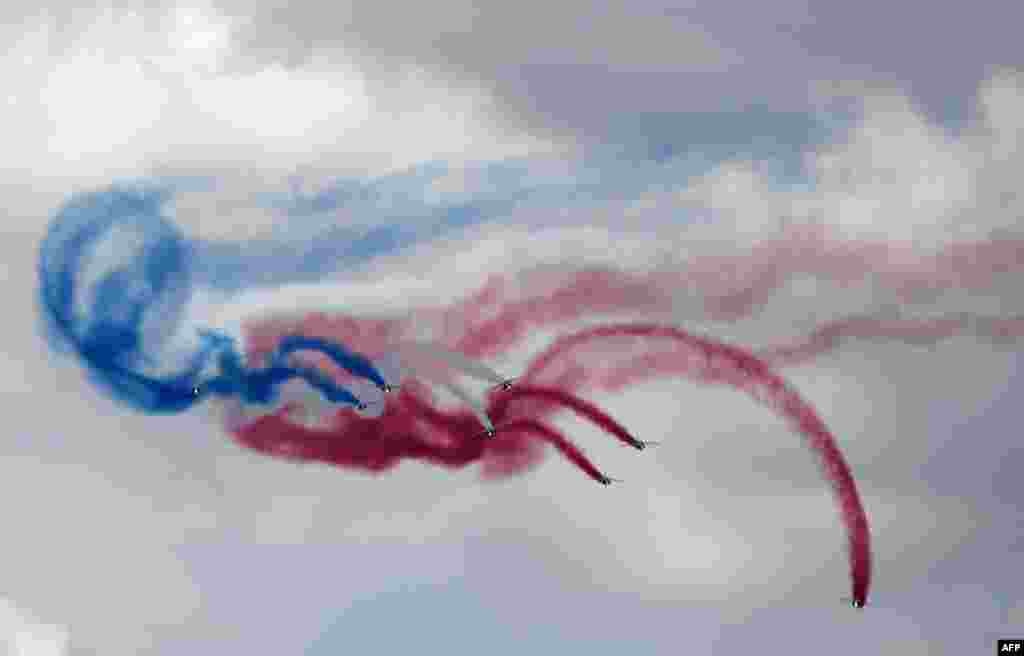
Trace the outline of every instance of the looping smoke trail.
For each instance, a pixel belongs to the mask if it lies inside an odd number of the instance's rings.
[[[253,310],[254,331],[237,344],[219,325],[188,325],[182,318],[197,285],[196,263],[209,251],[188,240],[160,213],[169,191],[125,187],[75,197],[58,212],[41,246],[39,261],[39,306],[51,344],[76,356],[97,386],[128,407],[147,413],[183,412],[206,399],[218,399],[228,412],[228,428],[240,444],[277,456],[382,472],[409,458],[453,468],[480,462],[485,476],[516,474],[538,463],[546,443],[596,482],[610,482],[576,445],[548,423],[556,411],[568,408],[633,448],[646,446],[598,406],[578,396],[588,390],[612,391],[658,377],[685,376],[699,383],[731,385],[773,408],[806,439],[834,490],[847,532],[854,603],[865,602],[872,575],[868,524],[853,477],[830,432],[808,404],[771,367],[813,359],[850,338],[928,343],[967,333],[994,340],[1024,336],[1021,317],[959,314],[931,319],[867,315],[820,326],[802,340],[753,352],[693,334],[659,320],[675,313],[675,290],[704,280],[703,307],[712,318],[733,320],[749,314],[795,273],[811,271],[822,277],[846,281],[878,268],[880,279],[907,297],[941,288],[984,286],[994,275],[1022,271],[1024,242],[962,244],[886,271],[882,264],[895,247],[864,245],[833,249],[820,234],[795,245],[771,241],[753,249],[736,280],[716,287],[709,272],[738,264],[728,259],[697,258],[687,267],[630,273],[609,268],[567,272],[524,271],[517,286],[506,276],[493,276],[481,290],[454,304],[408,312],[405,320],[311,314],[283,329]],[[480,360],[508,352],[532,331],[595,314],[638,315],[657,317],[659,322],[598,326],[560,337],[530,362],[515,384]],[[413,319],[437,327],[434,344],[417,340]],[[462,405],[443,409],[429,390],[445,387]],[[458,377],[487,385],[491,391],[476,395]]]
[[[463,466],[474,457],[486,461],[494,445],[532,433],[556,447],[567,459],[597,481],[606,484],[610,481],[579,450],[541,420],[563,406],[575,411],[626,443],[638,448],[641,443],[603,411],[568,391],[586,388],[612,390],[652,377],[686,375],[705,383],[725,383],[747,392],[776,410],[807,439],[807,443],[820,460],[825,477],[833,487],[848,536],[853,600],[865,603],[871,580],[870,536],[867,518],[849,467],[829,431],[811,407],[758,357],[743,349],[689,333],[679,328],[654,324],[602,325],[562,337],[531,361],[518,384],[503,392],[492,391],[485,413],[494,420],[499,438],[475,449],[465,443],[479,444],[471,412],[437,410],[419,397],[404,391],[384,416],[383,431],[404,429],[403,440],[382,443],[394,445],[395,451],[375,462],[396,463],[401,457],[419,457],[451,466]],[[343,419],[333,432],[338,439],[329,461],[337,464],[353,462],[349,454],[335,460],[349,436],[363,430],[357,420]],[[268,441],[284,427],[274,422],[257,424],[241,432],[243,442]],[[654,353],[656,358],[618,358],[616,353],[629,354],[622,341],[631,341],[642,353]],[[405,416],[412,424],[394,423]],[[461,454],[459,458],[445,457],[450,453]]]
[[[563,337],[534,359],[523,376],[524,380],[533,380],[560,368],[564,375],[559,380],[563,388],[575,389],[587,385],[612,390],[655,376],[690,375],[706,382],[724,382],[745,391],[777,411],[806,438],[810,448],[818,456],[825,479],[832,485],[847,532],[853,598],[856,603],[865,603],[871,579],[870,533],[867,518],[852,473],[833,436],[809,404],[762,360],[743,349],[689,333],[679,328],[650,324],[624,324],[595,327]],[[592,375],[578,357],[577,351],[621,338],[642,338],[650,349],[658,339],[667,341],[673,348],[653,359],[618,364],[600,376]]]
[[[246,402],[265,404],[274,401],[279,386],[292,379],[301,379],[331,401],[366,409],[366,403],[316,369],[278,364],[249,370],[230,338],[203,327],[195,331],[202,345],[187,356],[185,365],[175,374],[162,373],[171,357],[166,350],[191,291],[189,265],[191,250],[181,234],[160,214],[170,192],[139,187],[80,195],[60,209],[41,245],[38,269],[40,310],[49,341],[57,350],[70,348],[85,366],[98,387],[131,408],[148,413],[180,413],[209,396],[238,396]],[[356,374],[384,385],[383,377],[366,360],[336,344],[294,336],[283,340],[286,349],[306,348],[319,350],[339,359]],[[215,376],[204,374],[212,364],[219,368]]]
[[[159,215],[159,208],[166,198],[162,193],[140,190],[126,193],[86,195],[69,203],[59,212],[41,246],[38,269],[40,309],[50,343],[59,350],[70,348],[86,367],[92,380],[116,399],[136,409],[147,412],[179,412],[195,404],[194,390],[200,372],[213,350],[210,343],[198,350],[179,374],[145,375],[152,351],[157,351],[170,336],[159,328],[167,323],[146,321],[152,316],[179,315],[188,287],[188,248],[179,232]]]

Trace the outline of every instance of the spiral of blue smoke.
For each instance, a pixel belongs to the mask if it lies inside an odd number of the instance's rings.
[[[286,356],[297,349],[322,352],[352,374],[386,389],[385,379],[366,358],[332,342],[289,335],[267,367],[247,367],[234,340],[212,329],[198,329],[196,345],[174,372],[164,348],[179,330],[183,311],[192,294],[192,273],[196,252],[192,245],[162,211],[172,194],[171,190],[143,185],[124,185],[101,191],[76,194],[57,211],[42,242],[38,262],[38,305],[45,335],[53,349],[71,353],[87,371],[91,382],[113,399],[137,411],[156,414],[180,413],[209,396],[236,396],[247,403],[273,402],[280,384],[299,377],[330,401],[365,408],[362,400],[315,368],[290,365]]]

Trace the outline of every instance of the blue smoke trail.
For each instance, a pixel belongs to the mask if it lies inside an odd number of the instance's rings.
[[[279,362],[294,352],[312,350],[321,352],[352,375],[370,380],[384,391],[390,391],[390,386],[381,374],[367,358],[352,352],[333,342],[324,339],[297,335],[290,335],[282,338],[276,347],[276,356]]]
[[[52,348],[73,352],[86,368],[93,383],[116,400],[136,410],[156,414],[181,413],[210,395],[237,396],[246,402],[266,404],[274,400],[278,386],[291,379],[300,378],[332,402],[366,407],[357,397],[314,368],[283,366],[279,360],[263,368],[247,368],[232,338],[207,330],[198,331],[200,343],[179,372],[160,375],[161,351],[175,331],[191,293],[195,248],[160,212],[172,193],[168,190],[141,186],[122,186],[72,197],[56,214],[41,245],[38,265],[40,314]],[[294,335],[287,344],[324,352],[356,376],[368,378],[383,388],[384,379],[368,360],[326,340],[304,341]],[[204,374],[213,364],[217,374]]]
[[[445,233],[535,208],[573,208],[585,215],[589,207],[639,196],[648,191],[675,188],[734,152],[715,152],[700,135],[714,133],[713,143],[734,132],[731,120],[708,118],[719,130],[689,129],[699,117],[664,115],[650,133],[625,140],[620,152],[593,151],[560,173],[540,168],[530,159],[483,163],[467,168],[472,182],[459,190],[438,192],[433,185],[450,171],[446,164],[433,162],[372,181],[342,179],[316,194],[265,194],[263,201],[289,217],[302,219],[289,228],[292,238],[229,242],[188,240],[160,212],[173,190],[153,184],[127,185],[72,197],[57,213],[41,246],[39,261],[39,308],[53,348],[69,348],[86,367],[92,381],[122,403],[145,412],[181,412],[208,395],[235,395],[254,402],[270,398],[281,381],[299,377],[329,397],[350,403],[355,397],[311,369],[294,368],[279,360],[266,369],[248,370],[235,346],[207,332],[175,373],[160,372],[161,350],[175,333],[194,287],[228,293],[252,286],[314,281],[338,270],[340,263],[354,264]],[[370,364],[337,344],[285,342],[284,351],[319,350],[354,375],[383,388],[384,377]],[[813,122],[768,115],[761,121],[764,134],[811,135]],[[342,208],[351,213],[376,217],[363,228],[336,224],[336,212]],[[185,186],[211,186],[201,180],[185,180]],[[297,240],[299,225],[312,232]],[[208,379],[205,373],[212,367],[219,369]],[[688,221],[685,211],[672,216]]]

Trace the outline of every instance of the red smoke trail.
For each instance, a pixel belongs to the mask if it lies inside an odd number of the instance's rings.
[[[435,340],[474,358],[497,357],[522,341],[532,329],[554,325],[592,315],[669,318],[688,290],[699,290],[705,318],[734,321],[749,317],[793,276],[807,275],[845,285],[872,280],[904,299],[929,298],[949,289],[975,290],[991,287],[1002,276],[1024,273],[1024,240],[993,240],[953,244],[928,254],[912,247],[880,242],[851,242],[829,237],[828,226],[791,226],[778,238],[764,241],[744,253],[725,256],[698,255],[674,268],[632,273],[607,267],[570,272],[534,271],[516,277],[493,275],[480,290],[449,306],[412,308],[416,324],[434,335]],[[405,336],[411,330],[407,321],[394,319],[363,319],[312,313],[301,319],[252,321],[247,326],[247,347],[253,357],[270,352],[282,334],[293,332],[334,339],[361,348],[364,353],[385,351],[389,342]],[[1024,318],[991,317],[983,327],[960,326],[961,330],[996,340],[1024,335]],[[867,337],[886,338],[912,321],[882,326],[882,333]]]
[[[438,409],[409,389],[404,389],[380,419],[365,419],[345,410],[337,412],[337,425],[328,433],[294,426],[279,414],[238,429],[237,436],[243,444],[265,452],[378,471],[391,467],[403,458],[419,459],[451,467],[462,467],[478,459],[485,459],[493,446],[499,461],[506,460],[501,472],[512,473],[534,464],[533,451],[525,451],[509,465],[508,454],[526,446],[530,434],[551,443],[575,465],[600,483],[608,480],[573,443],[538,420],[563,405],[580,412],[614,435],[635,446],[635,440],[606,413],[568,392],[582,387],[612,389],[656,376],[685,375],[701,381],[731,384],[773,407],[806,438],[811,449],[819,456],[826,479],[832,484],[848,534],[853,599],[865,601],[871,577],[870,535],[866,516],[852,474],[834,439],[813,408],[763,362],[749,352],[672,327],[644,324],[627,324],[588,329],[560,339],[531,362],[523,377],[524,387],[491,397],[487,411],[499,427],[499,435],[491,441],[481,438],[478,421],[468,410],[446,411]],[[586,363],[601,362],[601,358],[581,357],[596,348],[606,353],[624,338],[655,348],[662,342],[673,347],[660,353],[655,362],[617,364],[598,372]],[[559,386],[554,389],[530,384],[555,372]]]
[[[516,385],[511,390],[502,393],[488,406],[488,414],[496,424],[501,424],[504,430],[508,425],[501,422],[506,415],[509,403],[517,399],[534,399],[569,408],[626,444],[637,449],[643,449],[647,444],[635,438],[624,427],[595,405],[559,389],[530,385]]]
[[[990,287],[1001,276],[1024,273],[1024,240],[991,240],[953,244],[932,252],[922,252],[912,245],[841,240],[830,234],[827,226],[790,226],[782,235],[753,246],[745,253],[718,256],[698,255],[675,267],[638,272],[596,268],[566,273],[537,272],[524,275],[522,281],[515,285],[505,277],[493,276],[479,293],[447,308],[417,310],[417,320],[439,325],[439,340],[472,357],[490,357],[501,353],[524,338],[531,329],[594,315],[665,317],[683,300],[685,290],[699,290],[704,317],[731,322],[750,316],[794,276],[808,275],[846,286],[872,279],[904,301],[931,297],[950,289],[976,290]]]
[[[606,478],[578,447],[556,430],[531,419],[509,421],[495,438],[482,438],[477,418],[467,411],[440,411],[419,395],[428,393],[404,388],[395,398],[391,399],[384,415],[375,419],[361,417],[347,409],[338,411],[332,430],[308,428],[288,421],[285,409],[236,428],[235,437],[244,446],[266,454],[295,460],[320,461],[339,466],[373,472],[387,471],[404,459],[420,460],[451,468],[459,468],[483,460],[488,475],[507,475],[523,471],[539,462],[542,453],[531,439],[531,435],[553,445],[575,465],[596,481],[603,482]]]
[[[777,411],[807,439],[808,446],[819,458],[825,478],[833,487],[847,531],[854,601],[866,599],[871,573],[870,536],[867,519],[853,476],[832,435],[810,405],[763,361],[747,351],[672,327],[647,324],[603,326],[586,330],[561,338],[531,362],[523,379],[531,380],[552,372],[558,373],[563,388],[576,389],[585,386],[613,390],[651,378],[684,375],[708,383],[725,383],[745,391]],[[602,361],[594,353],[596,345],[606,356],[622,338],[641,340],[656,356],[615,364],[596,374],[585,367],[585,362]],[[658,342],[666,344],[670,348],[657,350]],[[582,358],[579,351],[588,351]]]
[[[384,416],[371,420],[340,409],[331,431],[313,430],[294,425],[282,412],[259,420],[235,432],[240,442],[263,452],[378,472],[387,470],[406,458],[457,468],[480,461],[485,476],[508,475],[524,471],[541,460],[543,442],[551,444],[592,479],[604,482],[605,477],[574,444],[543,422],[561,408],[573,409],[622,441],[636,445],[629,433],[596,406],[574,396],[586,390],[614,391],[651,378],[685,376],[696,382],[732,385],[773,408],[807,440],[834,491],[847,532],[854,601],[865,601],[871,581],[869,526],[851,472],[828,429],[810,406],[770,368],[803,362],[832,350],[848,338],[929,343],[965,333],[997,341],[1024,335],[1024,317],[982,317],[960,314],[931,320],[867,315],[825,323],[803,338],[751,352],[658,323],[599,326],[561,337],[529,364],[518,388],[489,396],[487,412],[500,428],[495,439],[482,439],[479,419],[467,410],[438,409],[430,392],[412,382],[390,398]],[[315,313],[293,321],[253,322],[247,325],[247,348],[252,358],[271,351],[281,335],[290,332],[335,339],[371,357],[420,329],[445,346],[477,358],[497,357],[519,344],[533,331],[597,314],[666,318],[674,313],[680,290],[699,290],[705,317],[734,321],[751,315],[794,275],[809,275],[843,284],[872,281],[892,291],[901,300],[929,299],[948,289],[990,289],[1001,275],[1024,272],[1024,240],[986,241],[952,245],[930,253],[886,243],[842,242],[828,237],[826,226],[801,226],[755,246],[742,256],[694,256],[686,266],[643,273],[597,268],[572,272],[533,271],[516,277],[494,276],[479,291],[452,305],[412,310],[416,320],[372,320]]]
[[[758,351],[759,356],[777,366],[797,364],[811,360],[838,347],[844,340],[853,339],[898,341],[910,344],[927,345],[958,336],[971,335],[995,342],[1012,341],[1024,336],[1024,316],[1002,317],[988,317],[959,313],[952,316],[923,319],[902,318],[890,319],[867,317],[854,317],[827,323],[819,327],[802,339],[787,344],[765,348]]]
[[[507,423],[502,425],[502,432],[509,431],[517,434],[524,433],[533,433],[554,446],[558,450],[571,462],[582,470],[596,481],[606,484],[609,480],[596,466],[592,464],[582,451],[560,433],[549,426],[534,420],[522,419]]]

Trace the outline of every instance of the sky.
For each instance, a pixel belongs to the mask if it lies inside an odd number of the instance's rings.
[[[0,132],[2,295],[11,309],[2,339],[7,427],[0,440],[5,536],[0,568],[0,647],[17,656],[155,654],[509,653],[730,654],[749,644],[777,653],[900,654],[990,654],[996,637],[1024,636],[1019,421],[1024,382],[1018,323],[1000,340],[989,319],[1023,316],[1019,176],[1024,160],[1024,52],[1016,33],[1024,8],[1014,3],[748,2],[493,2],[224,2],[9,6],[0,9]],[[638,433],[663,443],[637,457],[568,416],[557,422],[624,484],[601,489],[552,455],[528,474],[493,483],[478,474],[407,463],[384,477],[270,459],[237,447],[204,409],[172,418],[135,415],[92,390],[74,363],[46,350],[34,309],[38,245],[54,212],[73,194],[141,178],[174,188],[169,214],[197,246],[198,317],[226,322],[257,314],[327,308],[367,317],[457,301],[497,272],[529,283],[537,273],[593,266],[683,272],[669,294],[676,323],[760,350],[800,341],[821,327],[859,316],[885,322],[959,317],[949,339],[906,339],[885,330],[836,338],[823,353],[779,369],[835,432],[857,476],[875,533],[876,577],[871,606],[857,614],[840,602],[846,587],[840,523],[812,458],[779,418],[732,390],[663,379],[595,399]],[[539,331],[498,364],[513,372],[561,332]]]

